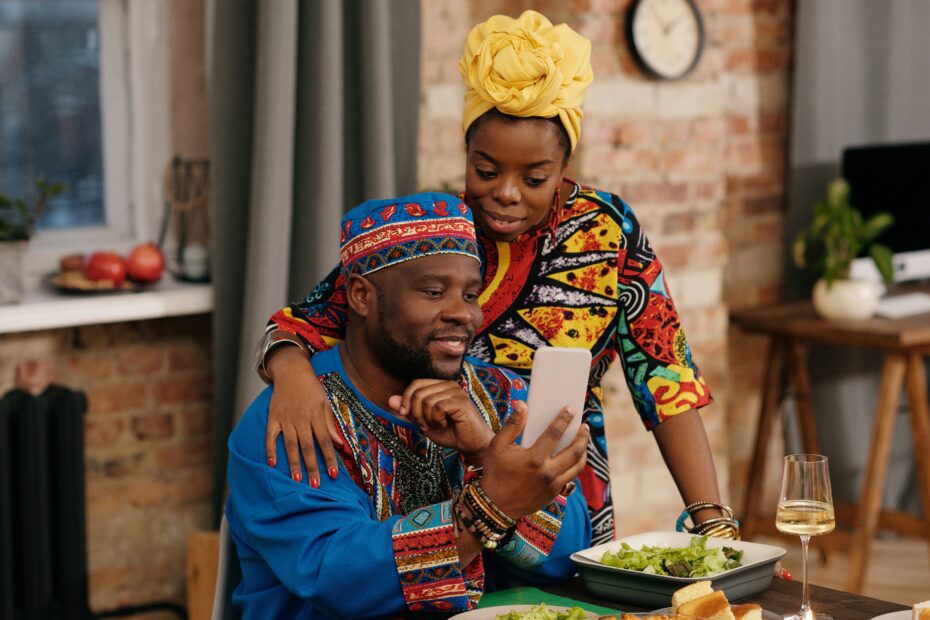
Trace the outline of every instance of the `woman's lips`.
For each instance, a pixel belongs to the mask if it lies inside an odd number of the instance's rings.
[[[521,232],[525,224],[525,218],[517,218],[487,211],[483,211],[482,216],[483,221],[487,228],[494,232],[501,234],[513,234]]]

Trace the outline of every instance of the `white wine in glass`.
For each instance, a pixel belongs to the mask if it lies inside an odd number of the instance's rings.
[[[781,502],[778,506],[776,516],[776,526],[779,531],[789,534],[814,536],[831,532],[835,527],[835,518],[833,505],[827,502],[808,500],[789,500]]]
[[[803,585],[801,610],[796,614],[786,616],[785,620],[833,620],[829,615],[814,613],[810,607],[807,569],[808,557],[808,545],[811,536],[825,534],[832,531],[835,526],[835,518],[829,474],[827,457],[821,455],[803,454],[785,456],[782,490],[776,514],[776,526],[779,531],[800,536],[802,544],[803,568],[802,577]]]

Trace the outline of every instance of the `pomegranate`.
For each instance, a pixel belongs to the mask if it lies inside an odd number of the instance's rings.
[[[126,260],[126,267],[129,278],[134,281],[142,283],[151,283],[156,282],[161,278],[165,263],[164,256],[158,247],[151,243],[145,243],[137,246],[131,251]]]
[[[97,281],[104,280],[108,280],[112,282],[114,287],[120,287],[123,283],[127,274],[126,266],[122,258],[114,252],[103,251],[93,253],[86,262],[84,266],[84,274],[88,279]]]

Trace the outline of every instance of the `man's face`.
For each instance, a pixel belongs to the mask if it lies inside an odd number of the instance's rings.
[[[449,254],[441,254],[414,259],[389,267],[368,277],[377,290],[377,313],[369,318],[367,333],[370,347],[379,364],[400,379],[407,382],[420,378],[455,379],[460,375],[464,355],[483,319],[477,299],[482,285],[478,262],[471,257]]]

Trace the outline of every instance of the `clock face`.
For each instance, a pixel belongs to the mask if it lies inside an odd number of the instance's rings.
[[[645,69],[660,78],[671,79],[680,78],[691,70],[696,64],[703,48],[703,27],[699,11],[692,0],[639,0],[632,6],[628,21],[628,34],[634,56]]]

